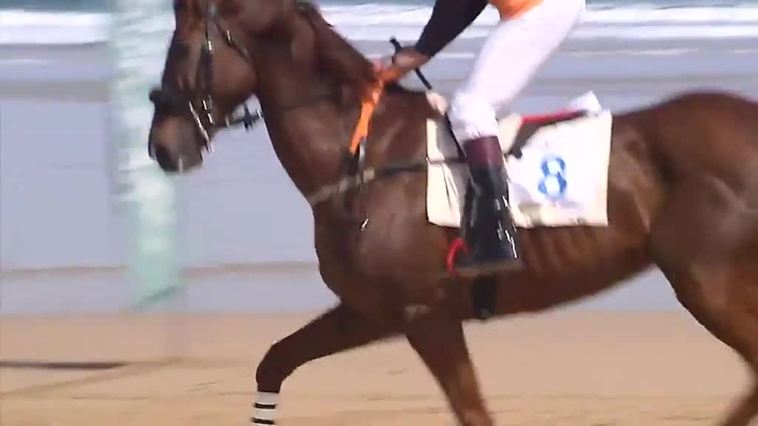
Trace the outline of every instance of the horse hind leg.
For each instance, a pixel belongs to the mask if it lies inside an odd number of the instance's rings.
[[[257,368],[256,377],[258,394],[254,407],[255,414],[251,419],[253,425],[276,425],[275,414],[282,383],[294,370],[310,361],[333,354],[362,346],[398,333],[389,326],[376,323],[341,304],[313,320],[302,328],[271,346]]]
[[[748,242],[745,236],[756,235],[757,216],[748,212],[726,191],[720,191],[714,187],[698,183],[697,187],[680,187],[678,192],[671,194],[667,205],[653,227],[650,241],[653,257],[670,282],[680,303],[714,336],[735,350],[745,361],[753,377],[753,385],[744,398],[733,407],[722,424],[726,426],[746,426],[758,416],[758,237]]]
[[[742,287],[743,291],[735,291],[736,299],[735,306],[735,312],[731,313],[733,328],[732,339],[726,342],[744,357],[753,376],[753,384],[751,390],[732,409],[724,424],[726,426],[747,426],[753,419],[758,420],[758,256],[749,264],[744,264],[734,275],[733,285]]]
[[[752,374],[753,384],[746,396],[733,407],[723,424],[725,426],[747,426],[758,414],[758,296],[758,275],[751,275],[752,282],[740,279],[745,275],[740,271],[746,267],[731,268],[727,270],[712,266],[693,266],[694,276],[684,276],[668,270],[663,270],[672,284],[679,300],[708,331],[733,349],[743,358]]]

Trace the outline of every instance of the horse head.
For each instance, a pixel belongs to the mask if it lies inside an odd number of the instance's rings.
[[[202,164],[204,152],[209,149],[212,138],[221,129],[228,126],[230,114],[258,91],[260,62],[263,54],[273,44],[291,42],[294,35],[293,21],[298,4],[293,0],[174,0],[175,29],[171,38],[162,74],[161,87],[151,90],[150,99],[155,108],[148,143],[149,154],[165,172],[184,172]]]

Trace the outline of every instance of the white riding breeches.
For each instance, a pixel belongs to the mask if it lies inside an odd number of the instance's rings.
[[[497,110],[509,104],[531,80],[538,69],[555,51],[579,21],[585,9],[585,0],[544,0],[543,2],[516,18],[501,21],[485,41],[466,80],[453,96],[448,112],[453,132],[458,141],[462,143],[467,140],[487,136],[498,136]]]

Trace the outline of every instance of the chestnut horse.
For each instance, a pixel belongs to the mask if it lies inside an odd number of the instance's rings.
[[[758,103],[723,93],[690,93],[614,117],[608,191],[609,226],[522,229],[519,236],[525,267],[496,277],[494,316],[542,310],[598,293],[655,264],[664,272],[682,305],[717,338],[734,349],[745,360],[754,379],[758,378]],[[299,192],[308,197],[344,178],[347,147],[358,117],[360,100],[375,82],[372,64],[331,28],[314,6],[294,0],[175,0],[176,27],[169,49],[160,89],[150,94],[156,108],[149,140],[149,152],[166,172],[187,171],[201,164],[205,150],[226,117],[251,96],[257,96],[275,153]],[[445,275],[445,251],[456,232],[428,224],[425,207],[426,172],[422,169],[393,174],[312,204],[319,270],[324,281],[341,302],[270,348],[256,371],[259,394],[257,424],[274,424],[273,411],[282,383],[295,369],[312,360],[395,336],[405,336],[438,382],[460,425],[492,425],[466,345],[462,323],[475,317],[470,282]],[[364,165],[375,168],[425,159],[425,120],[439,115],[430,107],[424,93],[389,86],[375,111],[365,150]],[[758,384],[756,380],[744,399],[734,405],[723,425],[747,425],[758,413]]]

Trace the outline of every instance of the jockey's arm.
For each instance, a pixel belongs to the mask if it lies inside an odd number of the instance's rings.
[[[398,80],[403,77],[406,73],[423,65],[465,30],[481,13],[487,4],[489,0],[436,0],[431,16],[415,46],[403,48],[388,58],[383,59],[377,63],[379,76],[386,81]]]
[[[465,30],[481,13],[487,4],[487,0],[436,0],[431,16],[415,46],[416,51],[430,58],[435,55]]]

